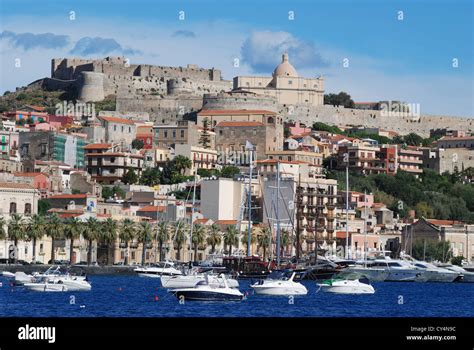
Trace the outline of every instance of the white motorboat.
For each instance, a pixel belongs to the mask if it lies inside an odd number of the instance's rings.
[[[169,292],[175,295],[178,299],[186,301],[241,301],[245,296],[237,289],[229,287],[226,278],[224,274],[220,274],[218,277],[222,279],[222,283],[216,284],[209,284],[207,280],[199,281],[196,286],[191,288],[179,288],[170,290]]]
[[[38,279],[36,282],[32,283],[26,283],[25,282],[24,287],[29,290],[39,292],[66,292],[68,291],[68,287],[60,281],[49,281],[47,277],[43,277],[45,278]]]
[[[296,275],[296,272],[289,270],[284,271],[274,271],[264,280],[262,280],[250,286],[255,292],[256,294],[263,295],[285,296],[294,295],[306,295],[308,292],[305,286],[299,282],[295,282],[294,279]]]
[[[355,272],[349,272],[343,271],[334,278],[326,280],[318,285],[321,291],[330,293],[345,294],[374,294],[375,290],[367,277]]]
[[[444,268],[438,267],[432,264],[425,262],[417,261],[413,261],[412,264],[417,270],[422,271],[425,278],[426,282],[443,282],[450,283],[455,281],[461,278],[461,273]]]
[[[468,271],[461,267],[456,265],[441,265],[437,267],[441,267],[445,269],[459,273],[461,278],[459,280],[455,280],[457,281],[465,283],[474,283],[474,272]]]
[[[384,281],[388,278],[389,274],[389,270],[385,267],[377,266],[374,265],[373,261],[367,261],[365,262],[357,262],[353,265],[349,265],[344,271],[358,273],[367,277],[371,281],[380,282]]]
[[[44,273],[37,273],[33,275],[33,282],[23,283],[24,287],[30,290],[37,291],[90,291],[92,287],[85,275],[79,276],[72,275],[68,272],[61,271],[60,267],[55,268],[51,267]]]
[[[161,278],[163,276],[169,276],[184,275],[181,271],[175,268],[174,263],[166,261],[168,262],[163,262],[154,264],[150,266],[144,267],[138,267],[133,270],[141,277]]]
[[[394,260],[387,258],[383,259],[378,259],[374,260],[372,266],[376,268],[382,268],[388,271],[388,275],[384,282],[413,282],[417,280],[421,281],[425,280],[426,276],[424,276],[423,272],[415,268],[407,262],[400,260]]]
[[[199,282],[207,280],[209,284],[222,284],[222,278],[220,278],[218,273],[215,273],[215,268],[209,267],[211,268],[195,268],[191,270],[188,274],[184,275],[162,276],[161,279],[161,283],[164,288],[172,289],[183,288],[192,288],[196,286]],[[226,276],[228,286],[231,288],[239,288],[239,283],[236,279]]]

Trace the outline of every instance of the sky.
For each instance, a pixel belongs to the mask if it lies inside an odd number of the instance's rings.
[[[470,0],[254,0],[101,0],[0,0],[0,94],[50,75],[51,58],[60,57],[98,58],[121,55],[129,58],[131,63],[143,63],[174,66],[184,66],[189,63],[221,69],[225,80],[240,75],[254,75],[269,76],[280,61],[282,53],[288,52],[290,60],[302,77],[324,76],[326,93],[346,91],[358,102],[396,100],[419,104],[422,114],[474,117],[474,2]]]

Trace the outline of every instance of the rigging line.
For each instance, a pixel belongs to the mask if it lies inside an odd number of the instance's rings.
[[[177,222],[174,236],[173,237],[173,242],[177,241],[176,240],[178,230],[181,223],[181,220],[177,220]],[[188,192],[187,196],[184,202],[185,204],[185,208],[184,213],[186,217],[186,205],[188,202],[191,192],[191,186]],[[192,222],[192,217],[191,220]]]

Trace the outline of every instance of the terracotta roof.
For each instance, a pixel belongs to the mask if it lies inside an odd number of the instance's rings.
[[[136,124],[131,120],[123,118],[114,117],[108,116],[100,116],[97,118],[104,120],[108,122],[125,124],[132,125]]]
[[[205,116],[210,115],[208,116],[217,115],[238,115],[259,114],[267,114],[276,115],[277,113],[267,110],[255,110],[240,109],[236,110],[202,110],[202,111],[198,113],[198,115]]]
[[[214,222],[217,224],[220,225],[233,225],[237,224],[237,220],[218,220]]]
[[[164,206],[158,206],[148,205],[150,206],[145,206],[138,209],[137,212],[162,212],[166,210],[166,207]]]
[[[426,219],[426,221],[434,225],[439,226],[443,226],[456,225],[463,224],[463,222],[454,220],[446,220],[430,219]]]
[[[36,105],[27,105],[24,107],[28,107],[34,110],[39,112],[43,112],[45,109],[45,107],[38,106]]]
[[[32,186],[25,184],[14,183],[0,182],[0,188],[4,188],[21,189],[34,189]]]
[[[53,195],[48,197],[48,199],[85,199],[89,196],[86,194],[61,194],[59,195]]]
[[[126,156],[138,158],[143,158],[143,155],[139,154],[132,154],[116,152],[104,152],[102,153],[89,153],[84,155],[87,157],[112,157],[110,156],[117,157],[122,157],[120,156],[126,157]]]
[[[264,124],[260,122],[250,121],[222,121],[224,122],[220,122],[215,126],[220,127],[241,127],[264,126]]]
[[[43,175],[49,177],[49,175],[44,173],[38,172],[16,172],[12,175],[19,177],[35,177],[39,175]]]
[[[93,143],[85,146],[84,149],[92,150],[99,149],[108,149],[112,147],[112,145],[111,144],[99,143]]]

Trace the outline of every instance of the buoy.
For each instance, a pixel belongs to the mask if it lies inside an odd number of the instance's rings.
[[[158,295],[157,297],[156,295],[154,298],[155,301],[158,301],[159,299]]]

